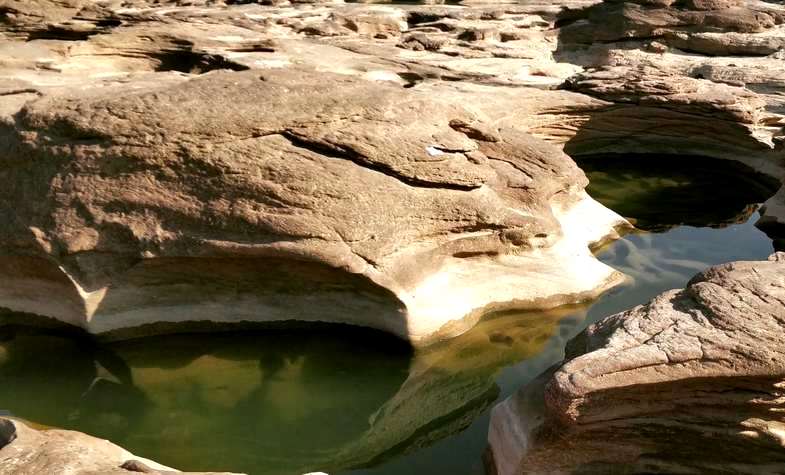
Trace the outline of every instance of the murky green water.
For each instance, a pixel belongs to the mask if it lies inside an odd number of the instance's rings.
[[[341,327],[316,331],[170,336],[99,346],[87,341],[14,329],[0,329],[0,410],[38,423],[75,429],[114,441],[135,453],[181,469],[244,471],[253,474],[296,474],[319,470],[334,474],[484,474],[480,456],[485,448],[490,407],[561,359],[565,342],[592,322],[645,301],[664,290],[683,286],[694,273],[712,264],[738,259],[763,259],[772,252],[771,240],[753,226],[756,216],[754,205],[769,193],[758,178],[740,180],[737,168],[693,159],[687,164],[661,166],[594,159],[581,161],[591,180],[590,194],[654,232],[633,234],[601,250],[599,257],[634,278],[633,284],[617,289],[591,305],[537,313],[508,313],[489,316],[468,334],[414,355],[398,341],[375,332]]]

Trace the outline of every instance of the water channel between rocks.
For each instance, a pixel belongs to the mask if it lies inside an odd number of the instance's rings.
[[[323,330],[250,332],[156,337],[99,346],[89,341],[23,329],[0,329],[0,413],[6,412],[38,424],[74,429],[113,441],[136,454],[184,470],[229,470],[254,474],[299,474],[316,470],[336,474],[482,474],[490,408],[563,357],[565,342],[598,319],[641,303],[667,289],[682,287],[695,273],[713,264],[736,260],[763,259],[773,251],[771,239],[752,225],[757,219],[757,205],[773,192],[762,178],[742,172],[732,163],[687,157],[624,157],[589,157],[579,162],[590,178],[592,196],[649,231],[631,234],[598,251],[598,258],[630,276],[634,280],[590,304],[540,312],[510,312],[489,316],[467,334],[415,354],[395,339],[376,332],[335,326]]]

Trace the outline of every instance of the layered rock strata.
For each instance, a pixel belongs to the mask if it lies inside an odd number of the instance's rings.
[[[781,4],[757,1],[689,2],[608,1],[585,8],[572,10],[562,14],[556,58],[583,66],[585,70],[566,80],[562,87],[606,101],[608,105],[595,110],[584,127],[567,141],[565,148],[572,155],[601,152],[690,153],[740,161],[783,182],[785,159],[782,92],[785,81],[782,50],[785,39],[785,10]],[[775,236],[782,234],[783,188],[763,205],[760,227]]]
[[[322,72],[306,58],[305,67],[265,68],[227,56],[199,56],[186,75],[164,73],[173,59],[195,54],[196,42],[170,38],[162,46],[149,40],[162,38],[161,27],[139,27],[137,15],[130,26],[88,35],[67,52],[65,62],[74,61],[76,47],[93,60],[111,46],[121,58],[102,67],[135,69],[141,73],[119,79],[96,73],[77,87],[73,72],[37,73],[23,89],[9,87],[0,134],[3,188],[0,215],[7,224],[0,232],[3,289],[0,304],[25,323],[30,315],[49,317],[93,333],[117,338],[163,331],[168,325],[199,321],[226,323],[293,320],[350,323],[386,330],[418,344],[456,335],[471,327],[483,312],[507,307],[545,308],[592,298],[621,280],[621,275],[592,258],[588,246],[612,237],[627,222],[590,199],[583,191],[585,176],[563,152],[531,136],[518,124],[493,122],[482,110],[462,106],[463,95],[434,96],[391,81]],[[13,65],[29,72],[30,43],[49,49],[57,39],[7,44],[14,52]],[[16,34],[33,29],[17,11],[11,18]],[[183,34],[216,35],[220,31],[196,25]],[[266,52],[264,38],[256,38],[250,50]],[[203,66],[229,69],[204,74]],[[205,38],[206,43],[220,42],[227,35]]]
[[[633,472],[732,471],[736,473],[778,473],[785,470],[785,442],[782,436],[785,425],[785,372],[782,337],[785,326],[785,253],[778,253],[761,262],[736,262],[713,267],[695,276],[685,289],[666,292],[648,303],[607,318],[590,327],[568,344],[566,362],[494,410],[490,439],[496,470],[501,474],[559,471],[623,470]]]
[[[3,238],[4,307],[16,313],[52,317],[92,332],[119,337],[163,331],[166,325],[204,319],[218,322],[300,320],[340,321],[382,328],[418,343],[464,332],[483,311],[504,306],[545,307],[593,297],[620,278],[591,258],[585,245],[610,237],[623,221],[581,195],[584,178],[565,156],[536,140],[541,138],[576,154],[601,152],[687,152],[739,160],[777,179],[783,179],[780,72],[770,55],[735,58],[681,53],[676,39],[660,50],[648,43],[683,35],[740,35],[768,40],[780,37],[782,9],[773,4],[691,5],[580,2],[471,7],[401,7],[329,4],[255,5],[59,2],[55,5],[6,1],[3,8],[4,56],[0,77],[4,172],[6,229]],[[767,202],[760,225],[774,234],[782,225],[782,191]],[[602,18],[619,18],[609,30],[597,27]],[[40,300],[42,290],[59,298]],[[395,208],[394,219],[381,218]]]
[[[485,310],[509,306],[545,307],[592,297],[621,277],[593,259],[587,245],[609,238],[624,221],[584,196],[585,177],[559,149],[574,155],[603,152],[688,153],[738,161],[785,183],[784,7],[772,1],[528,1],[522,4],[395,6],[269,1],[267,5],[207,0],[146,1],[0,0],[0,304],[3,321],[45,324],[41,316],[109,338],[193,328],[190,322],[266,322],[295,319],[344,322],[383,329],[420,344],[456,335],[468,329]],[[669,407],[660,416],[623,414],[611,431],[600,399],[583,400],[582,391],[619,394],[602,374],[591,374],[575,393],[552,382],[548,395],[561,421],[551,433],[572,435],[556,440],[526,435],[540,422],[519,415],[543,393],[507,404],[509,430],[499,467],[518,467],[525,444],[540,444],[527,458],[529,466],[547,470],[571,439],[577,455],[563,467],[608,468],[601,459],[595,467],[590,442],[618,441],[614,455],[633,469],[666,471],[687,466],[687,455],[670,446],[673,456],[641,461],[641,448],[662,455],[645,428],[661,436],[668,427],[700,446],[695,427],[715,434],[722,423],[728,440],[780,466],[771,437],[780,437],[779,422],[760,407],[776,407],[778,368],[729,358],[709,361],[701,356],[685,366],[698,378],[668,372],[678,383],[647,379],[641,387],[686,388],[688,401],[716,399],[716,404],[692,405],[689,417]],[[760,227],[774,237],[785,236],[785,187],[763,206]],[[674,294],[678,327],[716,335],[696,316],[707,314],[708,296],[690,308]],[[778,355],[776,332],[758,339],[755,354]],[[751,376],[711,373],[729,362],[762,371]],[[746,420],[727,422],[715,407],[737,407]],[[407,407],[395,399],[381,415],[398,420]],[[600,419],[581,433],[580,411]],[[427,386],[429,377],[412,377],[410,387]],[[736,468],[702,462],[698,469]],[[689,422],[670,426],[675,413]],[[728,450],[727,465],[741,461]]]

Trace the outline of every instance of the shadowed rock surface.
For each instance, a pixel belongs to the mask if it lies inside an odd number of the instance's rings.
[[[62,2],[55,5],[5,1],[3,8],[0,78],[4,180],[3,216],[9,224],[0,236],[6,292],[0,299],[12,312],[47,316],[114,338],[162,332],[163,325],[204,320],[220,322],[298,320],[338,321],[373,326],[422,344],[463,332],[485,311],[506,307],[546,307],[593,297],[620,279],[592,258],[584,246],[614,236],[613,227],[626,224],[582,195],[585,178],[566,156],[539,140],[562,146],[571,154],[606,152],[693,153],[738,160],[778,180],[783,179],[781,93],[785,72],[776,58],[685,54],[672,45],[661,51],[647,43],[672,34],[745,35],[750,38],[782,38],[782,8],[774,4],[586,2],[458,7],[319,4],[225,5],[220,2],[108,3]],[[784,205],[781,192],[767,201],[760,224],[775,237],[781,231]],[[601,17],[613,23],[603,39],[595,37]],[[41,288],[59,298],[41,302]]]

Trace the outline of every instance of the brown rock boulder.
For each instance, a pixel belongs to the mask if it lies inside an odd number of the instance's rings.
[[[589,44],[601,42],[626,41],[637,39],[652,39],[667,33],[679,32],[686,33],[719,32],[759,33],[770,29],[780,22],[781,12],[774,8],[770,10],[750,7],[747,3],[733,0],[697,0],[685,2],[659,1],[629,1],[607,0],[605,2],[577,11],[566,12],[561,21],[560,41],[564,43],[576,43]]]
[[[215,72],[172,85],[146,86],[130,93],[124,85],[44,97],[31,102],[5,122],[0,133],[2,156],[0,215],[9,224],[0,231],[5,292],[0,305],[15,311],[47,316],[102,334],[152,324],[207,320],[224,322],[297,320],[354,323],[384,329],[416,342],[465,331],[489,305],[550,306],[587,298],[618,281],[619,275],[590,256],[586,245],[607,235],[622,220],[584,196],[585,175],[561,151],[515,128],[500,128],[456,104],[393,85],[305,70],[289,69],[273,71]],[[43,287],[54,297],[48,302],[38,298]]]
[[[779,473],[785,470],[785,416],[785,331],[785,253],[777,253],[767,262],[737,262],[716,266],[695,276],[685,289],[666,292],[645,305],[608,317],[588,329],[568,345],[566,362],[547,380],[541,416],[530,409],[538,391],[522,392],[496,409],[492,430],[492,447],[504,474],[531,471],[619,470],[679,473],[700,470],[752,473]],[[555,456],[569,450],[570,457]]]

